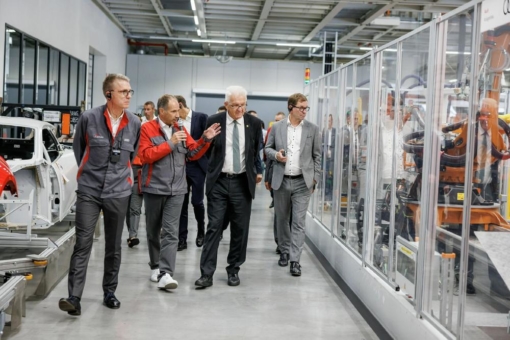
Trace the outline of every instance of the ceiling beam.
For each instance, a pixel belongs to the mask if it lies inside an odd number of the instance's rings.
[[[390,10],[402,0],[398,0],[382,6],[366,14],[367,15],[361,23],[360,26],[354,28],[350,32],[343,36],[338,40],[337,44],[341,44],[348,40],[357,34],[365,28],[369,24],[375,19],[383,15],[386,11]]]
[[[265,21],[268,17],[272,7],[274,3],[274,0],[265,0],[264,5],[259,17],[259,19],[255,28],[252,34],[251,40],[256,41],[254,40],[258,40],[266,21]],[[245,54],[245,59],[249,59],[254,49],[254,45],[250,45],[247,49],[246,53]]]
[[[306,43],[315,37],[330,21],[334,19],[337,14],[344,8],[349,4],[347,3],[339,3],[331,9],[328,13],[321,21],[321,22],[316,25],[301,42]],[[301,48],[295,48],[286,56],[285,60],[291,60],[292,58]]]
[[[127,34],[131,34],[130,32],[122,23],[110,10],[103,2],[102,0],[93,0],[94,3],[103,10],[112,21],[122,30]]]
[[[205,20],[205,16],[204,3],[203,1],[192,0],[195,2],[196,12],[196,14],[198,18],[198,23],[199,21],[198,28],[200,29],[201,33],[201,34],[200,38],[207,39],[208,37],[207,29]],[[211,53],[209,44],[203,42],[202,47],[202,48],[204,56],[209,57],[210,57]]]
[[[159,17],[161,22],[163,25],[166,32],[169,37],[173,36],[168,19],[161,13],[162,6],[159,0],[150,0],[156,12]],[[179,47],[176,42],[172,42],[173,45],[180,56],[182,56],[182,53]]]

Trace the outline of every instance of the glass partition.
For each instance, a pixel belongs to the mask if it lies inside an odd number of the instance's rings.
[[[39,44],[38,59],[38,66],[37,87],[36,104],[47,104],[48,77],[48,69],[49,51],[49,47],[41,44]]]
[[[78,99],[78,89],[79,91],[78,84],[78,62],[75,58],[71,58],[70,63],[69,84],[69,105],[78,106],[79,106]]]
[[[328,77],[324,77],[318,80],[317,96],[315,100],[315,104],[317,107],[316,116],[316,120],[314,123],[318,125],[321,132],[324,124],[325,111],[327,110],[327,105],[328,101],[327,96],[327,85]],[[313,199],[314,207],[314,216],[317,220],[322,221],[322,217],[324,206],[324,163],[322,163],[322,174],[321,178],[317,184],[316,189],[313,194],[314,200]]]
[[[58,105],[59,76],[60,54],[56,49],[50,48],[50,60],[49,64],[50,68],[49,74],[48,93],[48,105]]]
[[[66,54],[61,54],[60,59],[60,70],[59,77],[60,81],[59,92],[59,105],[68,105],[69,83],[69,70],[70,60],[69,56],[65,55]]]
[[[36,44],[35,40],[26,37],[24,38],[23,59],[23,67],[22,72],[23,76],[23,80],[21,84],[22,90],[22,104],[34,104],[35,79],[36,55]]]
[[[7,29],[6,32],[5,66],[4,89],[4,102],[18,102],[20,93],[19,87],[20,79],[20,71],[21,39],[21,34],[13,29]]]

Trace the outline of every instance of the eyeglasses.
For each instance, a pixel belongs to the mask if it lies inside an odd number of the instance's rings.
[[[309,112],[310,108],[311,107],[303,107],[293,106],[293,108],[295,108],[302,112]]]
[[[238,110],[239,108],[243,108],[243,109],[247,107],[247,104],[241,105],[233,105],[229,104],[229,107],[235,110]]]
[[[134,92],[134,90],[124,90],[120,91],[116,91],[120,93],[125,97],[129,96],[127,95],[133,96]]]

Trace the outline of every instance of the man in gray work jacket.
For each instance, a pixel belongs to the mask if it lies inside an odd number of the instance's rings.
[[[118,276],[121,260],[121,239],[124,223],[133,183],[133,173],[130,165],[137,151],[140,132],[141,121],[134,115],[127,111],[133,91],[130,86],[129,78],[120,74],[108,74],[103,83],[103,92],[107,100],[106,104],[84,112],[77,123],[73,147],[76,160],[79,165],[77,177],[78,186],[76,208],[76,242],[71,259],[68,277],[69,297],[59,300],[59,308],[71,315],[81,315],[80,302],[85,283],[87,267],[92,247],[95,227],[101,211],[103,211],[104,218],[105,252],[103,286],[104,295],[103,302],[106,307],[115,309],[120,307],[120,302],[114,295],[118,282]]]

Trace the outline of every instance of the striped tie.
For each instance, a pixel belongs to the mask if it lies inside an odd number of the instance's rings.
[[[239,137],[238,124],[240,124],[236,121],[234,121],[233,134],[233,145],[232,143],[233,151],[233,172],[237,174],[241,172],[240,152],[239,143]]]

